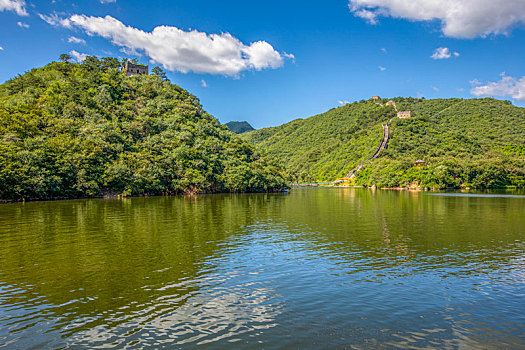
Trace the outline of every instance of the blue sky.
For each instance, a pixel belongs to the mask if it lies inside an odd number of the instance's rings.
[[[432,98],[492,96],[512,100],[517,106],[525,106],[525,0],[421,0],[415,5],[413,0],[350,0],[315,2],[270,0],[263,2],[231,1],[126,1],[122,0],[46,1],[0,0],[0,81],[5,81],[25,71],[57,59],[61,53],[72,53],[80,60],[84,54],[136,58],[141,62],[164,67],[170,80],[199,97],[205,109],[221,121],[247,120],[256,128],[279,125],[294,119],[312,116],[344,103],[379,95],[384,97],[407,96]]]

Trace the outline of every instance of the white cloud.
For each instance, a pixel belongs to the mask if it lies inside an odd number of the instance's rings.
[[[472,38],[480,36],[484,37],[491,34],[507,34],[509,29],[513,26],[525,22],[525,1],[520,0],[419,0],[349,0],[349,9],[357,16],[365,19],[371,24],[377,24],[379,17],[385,17],[402,18],[414,21],[431,21],[436,20],[440,21],[444,36],[459,38]]]
[[[345,105],[351,103],[347,100],[339,100],[338,103],[340,105]]]
[[[286,53],[282,53],[282,56],[288,59],[293,60],[291,61],[295,63],[295,56],[292,54]]]
[[[22,16],[28,16],[28,14],[25,8],[26,5],[24,0],[0,0],[0,12],[3,11],[13,11],[19,15]]]
[[[68,39],[68,43],[81,44],[86,44],[86,41],[84,39],[78,38],[74,36],[70,36]]]
[[[379,49],[384,53],[387,53],[387,49],[383,47],[384,48]]]
[[[208,86],[207,82],[205,80],[201,80],[201,86],[205,88],[209,87]]]
[[[285,58],[294,58],[291,54],[279,53],[268,43],[264,41],[259,41],[246,45],[228,33],[214,34],[208,34],[194,30],[186,31],[170,26],[159,26],[148,32],[126,25],[111,16],[101,17],[91,17],[83,15],[75,15],[65,19],[55,14],[49,16],[39,15],[42,19],[51,24],[67,27],[75,26],[82,29],[90,36],[97,35],[106,38],[126,52],[135,54],[143,52],[150,57],[152,63],[159,63],[166,69],[171,71],[219,74],[230,76],[237,76],[241,72],[247,70],[260,70],[268,68],[277,68],[283,66]]]
[[[370,24],[375,25],[378,23],[377,18],[377,14],[372,11],[371,11],[364,9],[360,9],[356,6],[352,6],[352,0],[351,0],[349,5],[351,10],[356,16],[364,19]]]
[[[4,49],[1,45],[0,47],[0,51],[3,51]]]
[[[241,45],[237,50],[242,55],[243,54],[247,56],[247,64],[257,70],[260,70],[266,68],[277,68],[283,65],[283,59],[281,55],[276,51],[273,48],[270,44],[264,41],[260,41],[252,43],[248,46],[241,43],[236,39],[230,36],[232,38]]]
[[[439,91],[439,88],[434,86],[431,86],[432,89],[437,92]]]
[[[430,57],[435,60],[438,60],[451,58],[452,54],[453,55],[457,58],[460,54],[457,52],[450,52],[450,49],[446,47],[438,47]]]
[[[381,66],[378,67],[380,71],[384,71],[387,69],[385,67]]]
[[[70,54],[75,60],[75,61],[79,62],[79,63],[84,61],[88,55],[84,53],[80,53],[74,50],[73,50],[69,52],[71,53]]]
[[[47,23],[53,26],[60,26],[68,28],[71,28],[71,24],[69,19],[60,17],[57,13],[53,13],[49,15],[38,14],[39,17]]]
[[[104,4],[107,3],[116,3],[116,0],[100,0],[100,3]]]
[[[491,96],[510,97],[518,101],[525,101],[525,76],[518,78],[511,77],[507,76],[503,73],[500,80],[496,82],[489,82],[484,84],[476,80],[471,81],[471,85],[474,87],[471,90],[471,94],[477,96]]]
[[[26,23],[19,21],[18,20],[17,25],[20,27],[26,29],[31,28],[29,27],[31,26]]]

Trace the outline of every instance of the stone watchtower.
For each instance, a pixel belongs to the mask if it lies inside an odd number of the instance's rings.
[[[148,75],[149,73],[149,66],[140,64],[135,64],[131,63],[128,61],[125,66],[124,69],[125,72],[128,77],[135,75]]]
[[[397,117],[403,119],[407,118],[411,118],[411,111],[401,111],[397,113]]]

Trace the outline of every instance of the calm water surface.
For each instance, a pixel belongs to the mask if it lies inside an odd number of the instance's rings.
[[[219,195],[23,203],[0,205],[0,348],[196,348],[318,348],[525,348],[525,192],[506,192],[513,196],[438,196],[422,193],[326,188],[294,189],[288,194]]]

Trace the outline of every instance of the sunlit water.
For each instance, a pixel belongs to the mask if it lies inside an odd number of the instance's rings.
[[[287,194],[207,195],[192,197],[169,197],[0,204],[0,348],[195,348],[323,348],[525,348],[525,200],[523,191],[494,196],[437,196],[427,193],[324,188],[295,189]]]

